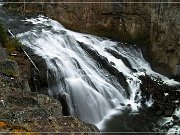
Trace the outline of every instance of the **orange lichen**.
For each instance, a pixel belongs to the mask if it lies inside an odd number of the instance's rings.
[[[14,126],[2,121],[0,121],[0,128],[7,129],[7,133],[8,132],[14,135],[41,135],[36,133],[35,133],[32,131],[20,126]]]
[[[4,122],[0,121],[0,127],[4,127],[8,125]]]
[[[25,128],[18,126],[13,126],[12,129],[11,133],[13,133],[15,135],[36,135],[38,134],[34,133],[31,131]]]
[[[31,132],[32,131],[29,131],[21,129],[13,129],[11,132],[12,134],[17,135],[39,135],[39,134]]]

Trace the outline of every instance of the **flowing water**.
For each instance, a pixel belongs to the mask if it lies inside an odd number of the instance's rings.
[[[166,82],[172,85],[178,84],[178,83],[153,71],[152,70],[149,64],[143,57],[141,50],[134,46],[125,44],[127,43],[114,42],[108,39],[97,37],[93,35],[79,33],[71,31],[65,28],[57,22],[41,15],[33,17],[20,16],[8,15],[1,11],[0,19],[4,21],[8,27],[13,31],[22,42],[26,46],[32,49],[37,54],[44,58],[48,67],[47,75],[49,78],[53,78],[53,85],[47,89],[50,96],[58,95],[62,95],[66,97],[70,114],[75,116],[86,122],[95,124],[104,131],[135,131],[129,129],[131,125],[125,127],[126,119],[133,120],[126,114],[133,113],[140,113],[139,108],[141,108],[141,104],[137,102],[141,97],[139,89],[141,81],[138,78],[139,75],[147,74],[162,78]],[[110,124],[109,128],[114,124],[113,128],[118,128],[120,129],[105,130]],[[151,98],[150,100],[145,103],[149,106],[154,102]],[[125,130],[121,129],[122,126]]]
[[[49,76],[55,78],[55,86],[49,88],[49,94],[52,95],[59,95],[57,94],[65,95],[68,100],[70,114],[80,118],[81,120],[95,124],[101,129],[105,128],[104,125],[108,119],[114,120],[110,116],[114,114],[124,114],[125,107],[121,106],[122,104],[131,105],[131,112],[137,112],[141,105],[135,102],[141,98],[140,95],[139,88],[141,81],[137,78],[145,72],[148,74],[152,74],[155,76],[159,76],[166,82],[171,84],[175,82],[159,74],[152,71],[150,66],[144,59],[141,52],[138,48],[121,43],[113,42],[108,39],[105,39],[91,35],[74,32],[66,29],[56,21],[40,16],[37,18],[23,20],[26,24],[30,23],[35,25],[32,30],[26,32],[18,35],[18,36],[25,45],[33,49],[36,54],[40,55],[45,59],[51,73]],[[129,129],[119,124],[120,120],[109,125],[119,125],[128,131]],[[145,104],[149,106],[154,102],[151,100]],[[118,116],[115,120],[121,117]],[[126,115],[119,115],[124,117]]]

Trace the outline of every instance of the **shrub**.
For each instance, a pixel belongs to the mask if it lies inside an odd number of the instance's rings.
[[[12,38],[8,36],[7,31],[0,22],[0,43],[1,43],[3,47],[8,48],[6,49],[10,52],[15,51],[22,51],[22,48],[21,50],[22,45],[20,41],[16,38]]]
[[[21,51],[22,44],[20,43],[22,42],[18,42],[20,41],[16,38],[12,38],[14,39],[10,39],[5,42],[4,47],[8,49],[7,50],[11,52],[14,51]]]

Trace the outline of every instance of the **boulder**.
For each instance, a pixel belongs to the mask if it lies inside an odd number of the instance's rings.
[[[19,76],[19,72],[17,63],[16,62],[12,60],[7,59],[1,62],[0,63],[0,72],[7,75],[8,76],[12,76],[16,77]]]
[[[42,94],[38,94],[34,92],[29,92],[17,87],[18,86],[14,87],[11,83],[11,81],[7,81],[10,77],[5,76],[4,78],[1,74],[0,81],[0,132],[8,132],[10,133],[15,132],[19,133],[21,132],[25,132],[28,134],[34,134],[31,132],[54,132],[58,133],[63,132],[88,132],[88,134],[95,134],[99,135],[100,134],[98,129],[93,125],[83,122],[76,118],[72,116],[63,116],[61,103],[57,100],[51,97]],[[96,132],[94,133],[91,132]]]

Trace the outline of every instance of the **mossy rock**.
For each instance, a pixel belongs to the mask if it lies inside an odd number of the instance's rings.
[[[5,61],[0,62],[0,73],[7,75],[7,76],[11,76],[15,77],[19,76],[19,72],[17,63],[14,61],[7,59],[3,60]]]

